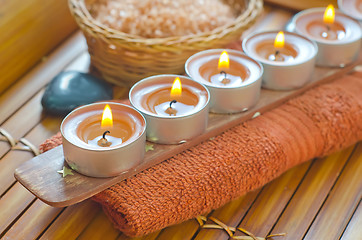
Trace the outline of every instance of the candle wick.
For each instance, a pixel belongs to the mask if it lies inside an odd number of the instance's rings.
[[[220,71],[220,75],[224,75],[222,80],[220,82],[225,85],[229,84],[231,81],[231,80],[227,78],[227,73],[224,71]]]
[[[331,30],[329,25],[326,25],[327,31],[329,32]]]
[[[220,74],[224,74],[224,79],[228,78],[227,77],[227,73],[225,71],[221,71]]]
[[[169,107],[172,109],[172,105],[173,103],[177,103],[177,101],[176,100],[172,100],[170,103]]]
[[[275,56],[279,55],[280,51],[278,50],[276,50],[275,55]]]
[[[103,139],[107,140],[105,137],[107,133],[110,134],[110,130],[109,132],[108,130],[104,132],[102,136]]]

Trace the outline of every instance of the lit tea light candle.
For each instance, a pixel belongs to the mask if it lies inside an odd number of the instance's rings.
[[[115,121],[115,127],[113,124],[113,115],[110,107],[107,103],[103,111],[100,127],[99,122],[98,116],[95,116],[86,120],[79,124],[78,130],[78,134],[83,141],[88,144],[92,146],[107,147],[116,145],[121,144],[123,140],[129,137],[131,131],[128,131],[128,126],[123,124],[119,121]]]
[[[290,44],[286,44],[285,41],[284,32],[280,31],[276,36],[273,45],[266,43],[260,46],[258,50],[260,55],[264,56],[267,59],[273,61],[281,61],[285,62],[288,61],[292,61],[296,58],[297,54],[297,52],[294,47]]]
[[[317,43],[319,51],[317,55],[316,64],[320,66],[341,67],[351,63],[356,60],[359,54],[361,44],[360,39],[362,35],[361,28],[359,22],[340,12],[334,10],[333,5],[329,5],[326,9],[318,8],[304,10],[294,16],[291,23],[295,32],[303,35],[311,39]]]
[[[220,55],[218,62],[217,72],[212,74],[210,78],[210,82],[215,85],[222,86],[232,86],[239,85],[243,81],[241,77],[235,70],[234,68],[230,69],[230,64],[228,52],[224,50]],[[216,68],[212,69],[210,70],[216,70],[214,69]],[[244,73],[240,73],[240,75],[242,74]]]
[[[131,104],[145,116],[147,123],[147,139],[150,141],[163,144],[176,144],[188,140],[201,134],[206,130],[208,119],[208,106],[210,95],[207,89],[202,85],[184,76],[170,75],[156,75],[142,80],[135,84],[131,89],[129,93],[129,97]]]
[[[248,36],[243,40],[242,45],[244,52],[250,57],[262,63],[264,69],[262,86],[265,88],[277,90],[288,90],[301,87],[310,81],[314,68],[316,55],[318,51],[317,45],[310,40],[298,34],[287,32],[280,32],[272,31],[253,34]]]
[[[263,67],[257,62],[239,51],[231,50],[213,49],[200,52],[195,54],[188,59],[185,65],[186,72],[192,79],[205,85],[208,89],[211,95],[210,104],[210,111],[216,113],[234,113],[244,111],[255,105],[259,98],[261,83],[261,78],[263,71]]]
[[[148,102],[146,106],[152,112],[153,112],[159,116],[181,116],[193,111],[195,107],[198,103],[198,97],[194,94],[187,88],[182,91],[182,86],[180,78],[176,77],[170,89],[166,88],[160,89],[154,93],[149,95]]]
[[[65,159],[70,167],[79,172],[85,175],[96,177],[106,177],[115,176],[136,166],[142,161],[145,151],[146,129],[146,122],[144,118],[138,111],[131,107],[117,103],[94,103],[76,109],[66,116],[61,125],[61,131],[63,139],[63,149]]]

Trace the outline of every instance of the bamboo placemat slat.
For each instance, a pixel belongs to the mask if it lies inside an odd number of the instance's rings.
[[[86,44],[83,37],[79,31],[70,38],[59,48],[54,51],[47,59],[39,64],[27,74],[7,90],[4,94],[0,95],[0,107],[1,111],[0,118],[0,124],[9,117],[29,99],[44,86],[58,73],[74,59],[86,50]]]
[[[92,220],[101,210],[100,206],[96,203],[90,200],[86,201],[66,208],[59,217],[55,220],[41,237],[40,239],[74,239],[79,236],[86,227]]]
[[[28,131],[41,121],[45,117],[42,113],[43,109],[40,103],[42,96],[44,92],[44,87],[40,88],[39,92],[27,100],[24,97],[25,104],[15,111],[0,127],[4,129],[9,132],[16,141],[26,134]],[[74,70],[81,71],[85,72],[88,68],[89,64],[89,54],[84,52],[75,60],[68,65],[64,70]],[[6,142],[0,141],[0,159],[6,152],[10,150],[10,145]]]
[[[48,1],[36,0],[27,1],[19,0],[7,0],[1,1],[0,30],[1,33],[0,38],[0,75],[2,76],[0,80],[0,93],[2,92],[33,66],[44,56],[67,37],[72,32],[76,30],[76,25],[70,14],[67,4],[67,0],[46,0]]]
[[[357,239],[361,237],[362,235],[362,227],[361,229],[362,223],[362,208],[361,199],[360,202],[349,223],[345,231],[344,232],[342,237],[341,240],[346,240]]]
[[[320,203],[319,200],[324,199],[335,179],[339,171],[341,171],[348,158],[351,153],[353,148],[349,148],[342,152],[327,158],[317,160],[312,163],[310,162],[305,165],[312,165],[303,179],[297,179],[301,186],[296,186],[292,191],[293,196],[291,196],[283,201],[278,202],[276,194],[272,192],[270,192],[261,196],[262,201],[256,203],[245,218],[239,225],[260,236],[265,236],[269,234],[273,227],[281,213],[285,214],[285,206],[289,205],[288,201],[294,201],[294,199],[300,199],[296,202],[299,204],[300,208],[297,207],[293,208],[293,216],[301,220],[305,221],[308,216],[304,216],[305,210],[307,208],[309,213],[314,208],[317,210]],[[303,196],[299,196],[300,188],[305,188],[303,187],[313,188],[314,192],[303,191]],[[273,233],[283,232],[284,228],[273,230]],[[288,234],[283,239],[289,239]],[[299,225],[298,229],[303,229],[303,227]],[[294,172],[295,176],[297,177],[298,172]],[[293,238],[295,239],[297,235],[293,234]],[[289,187],[286,183],[284,187],[288,188]],[[297,170],[301,169],[298,165]],[[307,202],[312,203],[308,206]],[[290,224],[292,222],[297,223],[293,221],[289,221]],[[303,200],[308,201],[303,203]]]
[[[280,9],[272,8],[271,7],[266,5],[262,14],[262,17],[258,20],[256,24],[252,26],[247,30],[243,33],[242,38],[246,37],[247,35],[256,32],[258,32],[276,30],[282,30],[287,22],[288,22],[293,15],[291,12],[284,9]]]
[[[5,155],[0,161],[0,180],[2,184],[0,184],[0,195],[2,195],[9,187],[13,188],[12,185],[15,181],[15,178],[13,177],[13,173],[16,167],[23,162],[29,159],[32,155],[32,153],[25,151],[11,151]],[[35,145],[39,145],[43,140],[48,138],[55,134],[58,130],[59,119],[53,119],[53,121],[47,120],[38,125],[33,129],[25,136],[29,141],[34,143]],[[44,131],[44,125],[41,124],[46,124],[48,131]],[[20,183],[16,183],[16,187],[17,185]]]
[[[12,151],[8,153],[0,161],[0,182],[1,180],[0,189],[0,195],[4,194],[16,181],[13,175],[14,170],[16,169],[18,165],[25,161],[33,156],[30,152],[20,151]]]
[[[253,204],[261,190],[262,189],[258,189],[248,194],[241,197],[212,212],[208,217],[213,217],[221,221],[230,227],[236,227],[237,225]],[[196,235],[195,239],[227,239],[229,238],[228,234],[224,231],[219,229],[211,229],[201,228],[197,235]],[[215,225],[215,223],[209,220],[204,224],[211,224]]]
[[[263,0],[267,3],[275,4],[276,5],[295,10],[299,10],[298,11],[310,8],[319,7],[325,7],[329,4],[333,4],[336,8],[337,6],[337,0],[299,0],[295,1],[285,0]]]
[[[267,202],[271,205],[268,209],[272,209],[279,200],[280,205],[282,205],[288,201],[299,182],[308,168],[308,162],[298,168],[294,168],[289,171],[278,178],[278,180],[272,182],[263,188],[258,190],[258,194],[255,199],[248,207],[244,206],[240,206],[241,209],[237,210],[229,209],[224,209],[228,205],[217,210],[210,215],[218,219],[227,225],[233,227],[245,227],[240,225],[240,223],[254,207],[255,204],[259,204],[262,202],[264,203],[262,195],[269,195],[270,198]],[[204,229],[197,235],[196,239],[228,239],[229,237],[225,231]],[[262,216],[266,217],[270,217],[270,212],[266,209]],[[264,236],[259,233],[257,234],[252,232],[258,236]],[[275,195],[271,195],[270,192],[274,192]],[[241,234],[235,233],[236,237]],[[289,190],[286,190],[286,185]],[[247,227],[248,231],[250,231]],[[245,195],[248,196],[249,194]]]
[[[244,218],[239,222],[237,226],[246,229],[250,232],[259,237],[266,237],[273,227],[273,224],[278,218],[285,206],[292,197],[300,182],[307,172],[311,164],[309,161],[299,166],[294,167],[292,170],[285,173],[276,181],[274,181],[264,187],[257,199]],[[237,235],[242,235],[239,231]],[[272,232],[275,233],[283,233],[281,232]]]
[[[119,235],[120,236],[116,239],[118,240],[153,240],[157,239],[158,233],[159,235],[160,230],[155,232],[144,236],[132,238],[124,235],[123,234]]]
[[[77,240],[101,239],[116,239],[121,233],[120,231],[114,228],[113,224],[109,221],[107,217],[103,211],[99,211],[98,213],[82,232],[77,238]],[[99,229],[95,232],[94,229]]]
[[[324,239],[336,239],[340,238],[352,215],[354,210],[358,205],[362,197],[361,179],[362,173],[362,145],[360,142],[357,146],[355,151],[349,160],[349,162],[339,177],[326,199],[322,207],[312,225],[304,238],[305,240]]]
[[[320,159],[314,162],[310,170],[302,182],[298,189],[273,228],[273,232],[279,232],[288,229],[288,233],[285,237],[285,240],[289,239],[302,238],[307,231],[314,217],[318,212],[323,203],[324,199],[328,196],[329,192],[343,168],[349,157],[352,153],[353,147],[348,148],[323,159]]]
[[[13,115],[6,121],[0,126],[9,133],[13,137],[15,141],[19,140],[22,137],[33,127],[41,121],[44,117],[42,114],[42,108],[39,103],[43,93],[43,91],[41,91],[32,98],[24,105]],[[8,142],[4,142],[0,141],[0,159],[12,148]]]
[[[43,84],[38,85],[34,84],[34,91],[38,91],[36,94],[27,99],[27,96],[22,95],[21,99],[15,99],[24,103],[9,116],[6,121],[1,124],[1,128],[7,130],[15,140],[19,139],[23,136],[34,126],[41,121],[44,117],[42,113],[43,109],[40,103],[42,96],[44,92],[44,88]],[[67,63],[67,67],[63,70],[69,71],[67,70],[87,71],[89,64],[89,57],[88,53],[84,52],[80,56],[70,63],[71,64]],[[9,151],[9,144],[4,142],[0,142],[0,159],[3,154],[2,150],[3,151]],[[12,101],[8,99],[6,101]],[[4,147],[7,150],[3,150]],[[47,80],[50,81],[49,77]],[[38,89],[36,90],[36,86]]]
[[[178,239],[192,239],[192,238],[198,230],[199,230],[200,226],[195,219],[191,219],[176,225],[171,226],[160,231],[156,238],[156,236],[155,235],[155,239],[161,240],[162,239],[173,239],[171,238]]]
[[[11,226],[14,220],[19,217],[22,213],[36,198],[32,195],[28,195],[28,192],[24,192],[23,188],[17,181],[13,186],[11,185],[16,181],[12,175],[13,170],[20,163],[16,161],[24,161],[29,158],[31,154],[29,152],[17,151],[10,151],[0,162],[1,170],[0,177],[2,184],[0,185],[1,193],[5,195],[0,199],[0,216],[6,216],[6,218],[1,217],[0,222],[0,234],[7,228]],[[32,139],[30,134],[28,138],[36,142],[36,139]],[[49,134],[47,137],[45,134],[45,138],[50,136],[53,134]],[[10,187],[9,191],[7,189]],[[4,190],[6,193],[4,194]]]
[[[5,195],[1,197],[0,202],[0,239],[1,237],[1,233],[5,231],[10,225],[24,210],[28,205],[34,201],[35,197],[31,194],[23,189],[19,183],[16,183]]]
[[[26,211],[16,222],[3,237],[5,239],[36,239],[46,228],[52,221],[62,210],[62,208],[55,208],[48,205],[37,199]]]

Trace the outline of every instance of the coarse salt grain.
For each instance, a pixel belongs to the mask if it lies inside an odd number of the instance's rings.
[[[200,33],[210,31],[216,28],[231,22],[235,19],[236,15],[232,8],[220,0],[197,1],[193,0],[181,0],[177,1],[161,0],[98,0],[88,7],[91,14],[97,21],[111,28],[118,30],[122,32],[147,38],[159,38],[175,36],[181,36]]]

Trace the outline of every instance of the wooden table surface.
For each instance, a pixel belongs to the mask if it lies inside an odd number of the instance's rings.
[[[230,227],[240,227],[247,230],[256,236],[265,238],[268,234],[287,233],[282,237],[276,237],[272,239],[354,239],[362,239],[362,207],[361,203],[362,187],[362,144],[360,143],[325,158],[309,161],[290,170],[262,188],[243,196],[208,214],[206,225],[215,224],[211,219],[217,219]],[[0,141],[0,238],[13,239],[129,239],[113,227],[98,204],[90,200],[65,208],[50,207],[36,198],[16,181],[13,176],[16,167],[33,157],[33,152],[18,149],[25,146],[22,142],[16,141],[16,147],[11,147],[7,141]],[[40,102],[46,84],[58,73],[63,70],[88,71],[89,59],[85,41],[80,32],[76,32],[40,63],[7,89],[0,97],[0,127],[8,132],[16,140],[23,138],[37,146],[58,131],[61,119],[44,114]],[[201,227],[195,218],[180,224],[169,227],[138,239],[228,239],[229,235],[223,229],[208,229]],[[263,15],[251,31],[262,30],[281,29],[293,13],[266,5]],[[242,235],[239,231],[236,235]],[[118,97],[123,93],[119,92]]]

